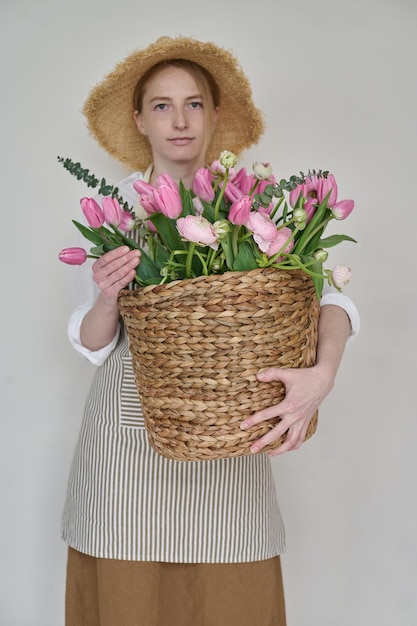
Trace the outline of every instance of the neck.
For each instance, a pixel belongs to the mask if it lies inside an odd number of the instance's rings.
[[[156,178],[160,175],[168,173],[177,184],[181,180],[186,188],[191,188],[194,180],[195,173],[200,167],[204,167],[205,163],[193,163],[188,162],[186,163],[174,163],[170,162],[169,164],[159,163],[154,163],[150,181],[153,184],[155,184]]]

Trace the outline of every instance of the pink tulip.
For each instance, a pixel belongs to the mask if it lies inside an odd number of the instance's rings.
[[[117,227],[121,221],[123,213],[119,203],[117,199],[110,196],[104,196],[102,200],[102,207],[105,220],[107,224],[112,224]]]
[[[151,194],[140,194],[139,197],[139,203],[140,205],[148,215],[150,215],[158,211],[154,200],[154,196],[153,193]]]
[[[267,186],[272,184],[275,185],[277,184],[276,178],[272,175],[268,178],[270,179],[261,180],[259,181],[255,191],[258,194],[262,194]]]
[[[306,185],[298,185],[295,189],[290,192],[289,197],[289,202],[291,207],[295,208],[298,204],[299,199],[301,195],[304,199],[304,203],[302,206],[307,213],[307,223],[311,220],[317,207],[317,198],[313,196],[314,197],[308,197],[308,191]]]
[[[323,178],[319,179],[319,183],[317,191],[317,197],[320,205],[330,191],[330,195],[327,202],[327,207],[332,208],[337,201],[338,190],[336,181],[333,175],[329,174],[327,178]]]
[[[233,183],[229,181],[227,181],[224,195],[229,202],[233,202],[243,197],[244,195],[240,188]],[[222,183],[221,188],[223,184],[224,183]]]
[[[266,252],[267,256],[271,257],[278,253],[283,247],[292,235],[291,229],[285,227],[277,230],[275,239],[271,242]],[[292,239],[288,244],[282,252],[289,254],[294,246],[294,242]],[[283,259],[283,257],[279,257],[277,260],[279,261]]]
[[[306,191],[304,189],[304,185],[297,185],[294,189],[290,191],[289,196],[289,201],[291,208],[295,208],[299,200],[300,196],[304,197],[305,199],[306,195]]]
[[[245,224],[249,217],[252,205],[252,199],[248,196],[243,196],[243,197],[233,202],[230,208],[228,217],[231,223],[237,225],[241,225]]]
[[[145,180],[137,179],[133,184],[134,189],[136,190],[139,195],[144,194],[148,195],[149,194],[153,194],[155,187],[149,183],[144,181]]]
[[[172,188],[177,189],[178,185],[168,173],[166,173],[159,175],[156,179],[156,187],[160,187],[162,185],[167,185]]]
[[[72,265],[79,265],[83,264],[86,260],[87,256],[87,252],[83,248],[77,247],[70,248],[66,248],[62,250],[59,254],[59,260],[67,264]]]
[[[322,179],[317,177],[316,175],[306,176],[306,181],[303,186],[305,193],[303,193],[304,197],[317,197],[320,189]]]
[[[248,195],[252,189],[256,181],[255,176],[251,175],[248,175],[245,168],[241,168],[233,178],[231,182],[245,195]]]
[[[267,214],[258,212],[251,212],[245,224],[248,230],[252,232],[255,241],[262,252],[267,252],[270,245],[277,235],[277,228],[275,224]]]
[[[336,265],[333,270],[331,278],[334,285],[339,290],[346,286],[349,282],[351,277],[351,272],[350,268],[344,265]]]
[[[90,227],[95,228],[100,228],[103,224],[105,220],[103,212],[101,208],[96,201],[92,198],[85,197],[80,200],[80,204],[83,212]]]
[[[199,168],[196,173],[194,179],[193,183],[192,190],[195,195],[199,197],[203,200],[207,202],[211,202],[214,198],[215,194],[212,183],[212,175],[210,171],[206,168]]]
[[[181,236],[188,241],[201,245],[210,247],[216,251],[218,248],[218,238],[212,224],[205,217],[199,216],[188,215],[184,218],[179,218],[177,221],[177,228]]]
[[[354,206],[354,201],[350,199],[346,199],[335,203],[332,210],[333,217],[338,220],[343,220],[347,218],[353,210]]]
[[[176,219],[181,215],[182,209],[181,197],[177,186],[173,187],[167,184],[161,184],[154,192],[154,202],[157,210],[172,219]]]
[[[196,197],[192,198],[192,202],[196,215],[202,215],[204,211],[204,206],[199,196],[194,196]]]
[[[135,225],[135,220],[132,214],[128,211],[122,211],[122,216],[121,220],[119,224],[119,229],[123,232],[127,232],[133,229]]]

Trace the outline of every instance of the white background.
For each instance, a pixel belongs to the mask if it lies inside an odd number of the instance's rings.
[[[1,310],[1,519],[0,626],[62,626],[66,547],[60,539],[60,520],[69,466],[93,369],[69,348],[65,327],[71,310],[73,269],[57,260],[59,249],[76,244],[77,236],[71,220],[80,218],[79,199],[87,190],[57,164],[56,155],[70,156],[114,184],[125,174],[88,136],[80,110],[90,88],[127,54],[163,35],[187,35],[213,41],[235,51],[251,80],[257,104],[264,110],[269,128],[258,147],[243,156],[243,165],[255,160],[270,161],[278,178],[312,167],[332,170],[339,182],[340,198],[354,198],[355,212],[332,232],[345,232],[357,238],[358,244],[344,243],[333,252],[335,262],[350,264],[354,275],[346,292],[357,303],[362,315],[362,334],[347,350],[334,391],[321,408],[318,433],[297,452],[273,460],[278,492],[287,530],[287,552],[283,559],[289,626],[413,626],[417,623],[416,470],[416,417],[414,408],[416,364],[416,275],[415,266],[416,190],[416,43],[417,11],[415,0],[337,0],[253,2],[246,0],[216,0],[200,4],[182,0],[152,3],[99,0],[2,0],[0,7],[1,121],[1,263],[3,292]]]

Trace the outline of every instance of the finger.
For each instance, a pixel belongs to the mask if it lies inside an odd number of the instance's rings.
[[[240,427],[243,431],[255,425],[267,420],[280,416],[280,408],[282,407],[282,403],[272,406],[257,412],[252,415],[241,422]]]
[[[265,370],[258,372],[257,377],[259,381],[266,382],[279,381],[283,382],[287,380],[287,376],[288,372],[284,369],[275,367],[272,367]]]
[[[267,433],[253,443],[250,448],[250,453],[256,453],[262,450],[264,447],[279,441],[284,434],[288,431],[288,423],[285,422],[285,420],[281,420],[278,424]]]
[[[103,266],[98,265],[93,267],[94,280],[97,282],[106,282],[108,278],[113,282],[122,279],[126,274],[139,265],[140,261],[140,251],[132,251],[132,253],[111,260]]]
[[[288,451],[294,451],[300,448],[304,442],[306,437],[308,426],[310,420],[304,421],[299,423],[295,423],[288,431],[285,440],[282,445],[274,449],[269,452],[269,456],[273,457],[284,453]]]

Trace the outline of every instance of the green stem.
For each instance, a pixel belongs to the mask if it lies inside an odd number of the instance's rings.
[[[212,272],[212,268],[218,251],[212,248],[210,248],[210,249],[207,256],[207,266],[208,270],[207,271],[207,275],[211,274]]]
[[[191,276],[191,272],[192,260],[195,249],[196,244],[195,243],[191,243],[189,247],[188,253],[187,256],[185,268],[186,274],[186,278],[190,278]]]
[[[233,228],[232,237],[232,249],[234,258],[237,258],[236,257],[238,253],[238,242],[240,227],[240,225],[236,224],[235,224]]]
[[[317,233],[318,232],[325,227],[327,223],[331,220],[333,216],[331,214],[329,217],[324,220],[313,229],[312,230],[305,238],[306,239],[300,239],[298,243],[297,252],[297,254],[301,254],[302,252],[306,247],[308,243]]]
[[[225,192],[226,186],[228,179],[229,170],[230,169],[226,168],[225,176],[224,177],[222,186],[220,190],[219,196],[218,196],[214,210],[214,221],[218,221],[218,215],[221,201],[222,201]]]

